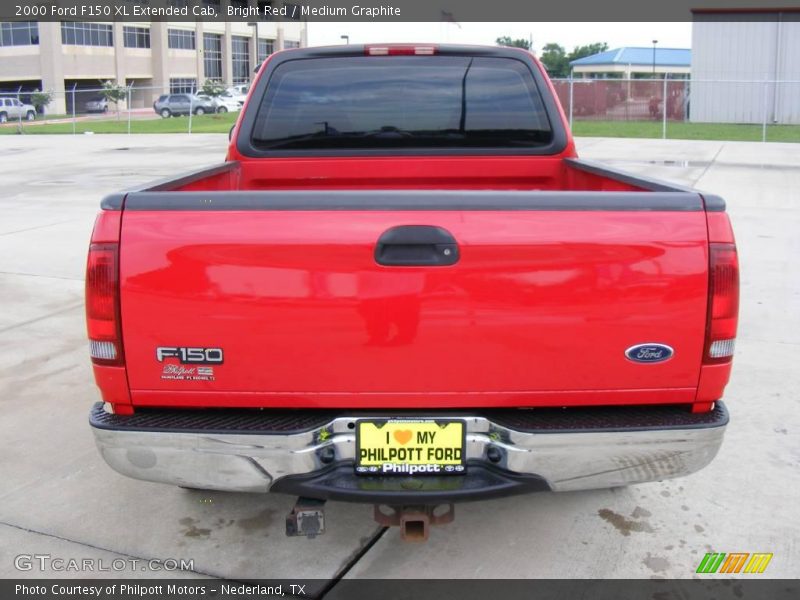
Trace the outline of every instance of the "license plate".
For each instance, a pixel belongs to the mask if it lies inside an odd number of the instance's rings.
[[[360,474],[403,475],[426,475],[465,474],[465,422],[460,420],[420,420],[377,419],[357,421],[356,440],[356,472]]]

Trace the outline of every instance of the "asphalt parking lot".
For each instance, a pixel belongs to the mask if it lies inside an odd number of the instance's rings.
[[[691,577],[705,552],[771,552],[775,555],[764,576],[790,578],[800,577],[800,434],[800,314],[800,145],[666,140],[579,139],[582,156],[723,195],[727,201],[737,235],[742,271],[742,303],[735,369],[726,398],[732,418],[722,451],[708,468],[687,478],[611,490],[535,495],[457,506],[455,523],[433,531],[428,544],[403,544],[396,530],[383,530],[371,520],[371,506],[328,503],[326,534],[314,540],[284,538],[284,516],[294,503],[291,497],[195,492],[122,478],[105,465],[96,451],[87,421],[88,409],[99,397],[93,384],[85,335],[82,297],[85,254],[93,220],[103,194],[222,160],[226,135],[97,136],[37,136],[6,138],[0,145],[3,172],[0,193],[0,553],[1,577],[86,576],[80,572],[17,571],[13,559],[20,554],[46,554],[63,558],[193,559],[195,569],[172,575],[189,577],[337,579],[343,577],[614,578]],[[163,571],[96,572],[94,576],[163,576]]]

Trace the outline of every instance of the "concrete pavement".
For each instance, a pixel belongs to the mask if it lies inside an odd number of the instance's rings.
[[[580,139],[581,155],[725,196],[735,225],[742,266],[742,305],[736,364],[726,400],[733,416],[722,452],[708,468],[688,478],[621,489],[562,494],[543,494],[457,506],[455,524],[435,530],[426,545],[402,544],[395,530],[384,531],[371,521],[371,507],[328,503],[328,533],[313,541],[283,537],[283,518],[293,502],[289,497],[194,492],[125,479],[107,468],[96,452],[87,423],[87,409],[97,398],[87,357],[82,302],[85,252],[98,202],[104,194],[222,160],[226,143],[225,135],[41,136],[3,138],[0,148],[4,169],[0,201],[0,487],[0,577],[44,575],[36,572],[19,573],[12,561],[20,553],[49,553],[63,557],[127,557],[194,560],[182,576],[238,578],[439,577],[690,577],[705,552],[774,552],[767,576],[796,578],[800,516],[795,506],[800,490],[800,373],[795,352],[800,350],[800,202],[800,145],[652,140]],[[164,573],[124,571],[118,575],[157,576]]]

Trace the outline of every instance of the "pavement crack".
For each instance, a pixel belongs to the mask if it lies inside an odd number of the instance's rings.
[[[693,181],[692,187],[695,188],[700,180],[705,176],[711,167],[715,165],[718,157],[724,148],[726,143],[721,143],[719,148],[712,158],[708,163],[699,176]]]
[[[7,275],[29,277],[33,277],[42,278],[63,280],[72,281],[83,281],[83,278],[68,277],[27,273],[0,271],[0,275]]]
[[[800,342],[785,341],[779,340],[774,340],[742,336],[743,337],[737,338],[747,342],[752,342],[768,344],[776,344],[794,346],[799,346]]]
[[[35,323],[72,311],[83,306],[83,302],[72,304],[60,310],[32,319],[25,321],[0,329],[0,334],[7,332],[14,329]]]
[[[78,221],[80,219],[73,219],[51,223],[15,230],[0,233],[0,237],[25,232],[36,230],[44,228],[51,227],[72,222]]]
[[[349,572],[361,559],[383,536],[388,531],[389,527],[380,527],[368,542],[358,550],[348,559],[346,563],[331,579],[316,597],[317,600],[322,600]]]

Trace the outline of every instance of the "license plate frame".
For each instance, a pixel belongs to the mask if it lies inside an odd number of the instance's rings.
[[[466,423],[465,419],[415,418],[365,418],[356,420],[355,425],[356,442],[355,471],[358,475],[402,476],[461,475],[466,474]],[[362,449],[375,451],[387,461],[381,462],[375,457],[362,456]],[[376,443],[376,432],[369,430],[370,426],[388,438]],[[438,439],[447,439],[445,443],[439,443],[434,436],[440,431],[446,434]],[[419,434],[431,434],[430,443],[424,443]],[[402,456],[400,452],[390,455],[391,448],[410,451]],[[458,432],[446,431],[452,427],[461,428]],[[402,441],[406,433],[410,433],[410,440]],[[432,449],[434,456],[431,460],[428,448]],[[449,455],[448,449],[452,451],[453,456]],[[436,460],[437,452],[441,460]]]

